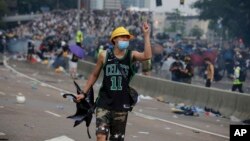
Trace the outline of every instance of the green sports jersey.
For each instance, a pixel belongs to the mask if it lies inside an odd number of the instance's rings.
[[[125,111],[129,110],[130,106],[129,85],[127,81],[122,75],[115,61],[108,51],[107,52],[106,59],[105,63],[103,67],[104,77],[103,76],[102,86],[100,89],[98,98],[96,103],[98,108],[99,107],[104,108],[111,110],[120,111]],[[129,81],[131,79],[134,74],[131,65],[131,50],[127,50],[123,58],[117,59],[121,67],[124,71]]]

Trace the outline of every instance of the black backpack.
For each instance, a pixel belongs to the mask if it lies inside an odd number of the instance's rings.
[[[240,69],[240,72],[239,79],[241,82],[245,82],[247,75],[247,69],[244,67]]]

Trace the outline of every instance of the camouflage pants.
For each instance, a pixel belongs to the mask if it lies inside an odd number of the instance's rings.
[[[128,112],[121,112],[111,111],[101,108],[97,108],[96,111],[96,134],[105,134],[108,139],[109,132],[110,134],[109,140],[112,141],[124,141],[126,126]]]

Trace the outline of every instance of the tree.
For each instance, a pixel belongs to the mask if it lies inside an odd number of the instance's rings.
[[[239,38],[243,38],[246,44],[250,45],[250,1],[248,0],[199,0],[201,1],[196,1],[193,5],[193,7],[198,9],[200,13],[200,19],[205,20],[210,20],[215,26],[216,28],[216,24],[220,26],[222,28],[223,34],[224,35],[228,34],[228,36],[233,38],[235,37]]]
[[[169,28],[168,27],[167,31],[172,32],[181,32],[179,33],[184,34],[185,30],[185,23],[184,18],[185,17],[181,16],[181,11],[180,13],[179,9],[175,9],[171,16],[170,17],[171,21],[172,20],[170,24],[171,24]]]
[[[197,38],[197,39],[201,39],[200,38],[204,33],[204,31],[196,25],[190,30],[190,35]]]
[[[0,0],[0,27],[2,27],[4,25],[2,21],[2,17],[7,13],[7,5],[5,1],[4,0]]]
[[[77,8],[77,0],[18,0],[18,4],[19,10],[17,11],[21,14],[23,14],[33,12],[39,11],[41,10],[40,8],[45,6],[50,8],[51,10],[60,9],[68,9]]]

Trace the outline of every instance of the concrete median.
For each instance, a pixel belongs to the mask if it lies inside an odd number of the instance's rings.
[[[165,100],[165,102],[182,103],[203,107],[207,107],[212,108],[215,110],[219,110],[222,114],[227,116],[234,115],[239,118],[243,120],[250,119],[250,95],[246,94],[235,93],[230,91],[223,90],[192,85],[188,84],[178,83],[167,80],[139,75],[136,75],[131,82],[131,86],[137,89],[140,94],[147,95],[153,97],[162,96]],[[94,68],[94,64],[85,61],[81,61],[79,65],[79,70],[85,74],[85,75],[89,75],[93,68]]]

